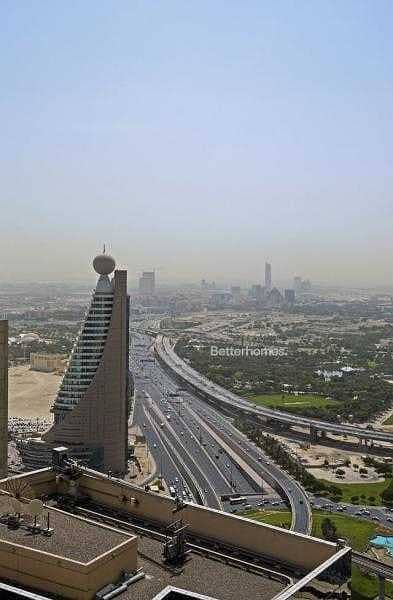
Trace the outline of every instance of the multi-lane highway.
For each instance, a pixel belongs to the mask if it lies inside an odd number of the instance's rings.
[[[196,396],[183,390],[178,391],[178,385],[153,357],[150,350],[151,340],[147,336],[135,335],[133,341],[131,368],[135,379],[136,395],[134,419],[144,431],[159,469],[163,472],[168,484],[185,496],[190,495],[198,501],[214,508],[230,509],[228,502],[221,497],[237,494],[250,498],[250,503],[254,504],[261,500],[262,493],[273,488],[291,505],[293,516],[293,530],[308,534],[310,527],[310,509],[307,497],[296,481],[276,465],[257,447],[232,425],[231,420],[227,418]]]
[[[260,406],[253,405],[246,400],[215,384],[193,369],[180,358],[174,351],[170,339],[158,334],[155,344],[155,349],[159,359],[163,361],[177,379],[214,404],[230,412],[247,413],[263,419],[284,423],[290,426],[294,425],[309,428],[311,433],[324,432],[340,436],[345,435],[363,440],[377,441],[393,445],[393,433],[358,426],[337,424],[307,418]]]

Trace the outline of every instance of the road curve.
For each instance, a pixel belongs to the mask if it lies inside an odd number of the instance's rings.
[[[311,508],[306,494],[302,487],[288,474],[275,464],[267,460],[266,455],[260,463],[260,459],[263,454],[261,450],[254,447],[251,442],[232,425],[226,425],[231,428],[227,435],[224,431],[217,430],[217,434],[262,478],[268,482],[273,487],[286,497],[291,506],[293,518],[292,523],[292,529],[299,533],[309,534],[311,530],[312,519]],[[156,354],[160,361],[177,381],[177,383],[188,383],[188,381],[184,376],[179,368],[174,369],[171,361],[168,357],[165,350],[160,346],[161,336],[156,341],[155,348]],[[199,390],[197,386],[193,385],[193,391],[197,394]]]
[[[157,335],[155,343],[155,350],[158,357],[166,363],[168,367],[186,382],[218,404],[230,410],[252,414],[291,425],[313,428],[317,431],[324,431],[338,435],[346,435],[360,439],[378,441],[393,444],[393,433],[385,432],[381,430],[368,429],[358,426],[337,424],[304,417],[260,406],[256,406],[207,379],[187,364],[175,353],[170,339],[161,335]]]

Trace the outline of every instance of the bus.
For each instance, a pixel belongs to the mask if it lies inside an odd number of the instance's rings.
[[[241,497],[231,497],[229,501],[231,505],[236,505],[245,504],[247,503],[247,499],[245,497]]]

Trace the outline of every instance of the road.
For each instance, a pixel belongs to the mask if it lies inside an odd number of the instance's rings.
[[[336,424],[307,418],[260,406],[253,405],[248,401],[213,383],[184,362],[174,351],[170,339],[158,334],[156,339],[155,348],[157,354],[173,372],[177,378],[193,388],[212,402],[233,413],[235,411],[250,414],[290,425],[312,428],[317,432],[327,432],[334,435],[345,435],[363,440],[370,440],[393,444],[393,433],[364,428],[359,426]]]
[[[178,396],[174,396],[179,387],[149,352],[150,341],[148,337],[135,334],[131,367],[138,392],[136,402],[135,419],[146,432],[151,428],[151,422],[155,424],[155,435],[161,437],[161,445],[154,441],[152,451],[159,465],[161,460],[159,455],[163,451],[166,457],[165,464],[181,460],[195,478],[198,486],[202,490],[206,504],[215,508],[230,509],[229,504],[217,499],[224,495],[236,493],[250,498],[248,504],[252,505],[260,503],[267,484],[276,490],[275,500],[278,504],[277,492],[286,499],[293,511],[293,530],[308,534],[310,526],[310,508],[304,491],[295,480],[276,465],[256,446],[232,425],[231,421],[195,395],[182,390]],[[177,450],[177,460],[173,453],[173,449]],[[169,483],[173,483],[173,474],[169,478]]]

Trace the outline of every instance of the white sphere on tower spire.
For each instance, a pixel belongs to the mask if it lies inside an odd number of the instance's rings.
[[[100,275],[108,275],[113,272],[116,266],[116,262],[112,256],[105,253],[105,245],[103,253],[96,256],[93,261],[93,267],[96,272]]]

